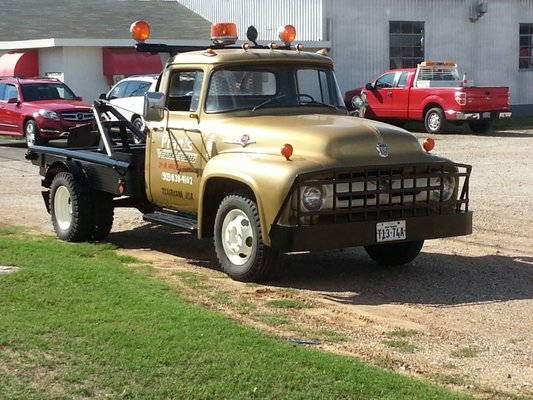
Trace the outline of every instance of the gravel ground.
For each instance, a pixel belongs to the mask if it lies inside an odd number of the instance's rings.
[[[324,350],[350,355],[389,369],[421,378],[487,399],[533,398],[533,173],[533,130],[490,132],[486,135],[446,134],[436,136],[437,146],[434,152],[473,166],[471,182],[471,207],[474,211],[474,234],[465,237],[428,241],[419,257],[409,266],[390,269],[376,267],[360,249],[284,255],[274,278],[262,285],[251,285],[232,281],[218,271],[211,241],[198,241],[186,234],[175,233],[163,228],[144,224],[139,213],[133,210],[117,210],[113,231],[109,239],[124,251],[152,264],[158,277],[174,285],[191,301],[227,314],[232,319],[285,339]],[[36,167],[23,159],[24,148],[13,142],[0,140],[0,223],[27,226],[41,233],[54,234],[40,195],[40,178]],[[422,140],[427,134],[416,133]]]

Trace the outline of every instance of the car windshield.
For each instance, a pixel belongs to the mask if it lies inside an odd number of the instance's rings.
[[[279,65],[271,66],[251,66],[244,68],[221,68],[214,71],[211,76],[205,107],[206,112],[211,113],[224,112],[248,109],[254,111],[267,108],[280,107],[286,108],[292,107],[310,106],[316,108],[312,111],[317,113],[318,107],[339,109],[345,107],[332,69],[311,66]]]
[[[25,101],[52,100],[76,100],[75,94],[65,85],[61,83],[35,83],[23,84],[21,88],[23,97]]]

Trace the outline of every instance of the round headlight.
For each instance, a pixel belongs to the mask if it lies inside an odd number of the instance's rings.
[[[303,189],[302,195],[302,203],[305,208],[309,211],[317,211],[321,210],[324,205],[325,201],[325,196],[323,188],[320,186],[308,186]]]
[[[437,199],[445,202],[451,199],[454,193],[455,189],[455,178],[450,176],[445,176],[444,178],[443,176],[442,187],[442,199],[440,196],[440,191],[435,189],[434,194],[437,198]]]
[[[364,104],[364,103],[363,99],[359,96],[354,96],[351,101],[352,106],[356,109],[357,109],[361,108]]]

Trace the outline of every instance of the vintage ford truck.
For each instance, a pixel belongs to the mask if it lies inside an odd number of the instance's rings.
[[[378,120],[399,123],[410,121],[423,121],[427,132],[436,134],[444,130],[448,122],[459,124],[467,122],[474,133],[485,133],[489,130],[491,122],[498,119],[511,117],[509,105],[509,89],[505,87],[476,87],[466,79],[466,75],[460,76],[454,62],[422,62],[415,68],[389,70],[364,87],[346,92],[344,99],[348,108],[354,107],[358,116]]]
[[[296,31],[289,25],[280,31],[281,44],[257,45],[253,27],[248,29],[249,41],[240,46],[234,45],[237,30],[233,24],[213,25],[213,45],[199,49],[138,42],[137,50],[145,52],[168,51],[171,55],[162,72],[156,91],[146,93],[144,116],[147,131],[141,131],[102,99],[93,103],[97,130],[79,136],[77,143],[62,147],[33,146],[26,157],[40,168],[45,202],[58,238],[68,241],[102,240],[108,236],[112,227],[115,207],[137,207],[148,221],[194,232],[200,238],[212,238],[221,268],[233,279],[249,282],[263,279],[273,267],[280,252],[309,251],[364,246],[371,258],[380,264],[395,265],[408,263],[418,255],[425,240],[469,234],[472,230],[472,212],[469,208],[469,182],[471,167],[430,154],[431,143],[421,144],[413,134],[392,125],[349,117],[336,82],[332,60],[325,55],[303,51],[302,46],[290,47]],[[131,27],[135,38],[147,39],[149,28],[145,22],[139,21]]]

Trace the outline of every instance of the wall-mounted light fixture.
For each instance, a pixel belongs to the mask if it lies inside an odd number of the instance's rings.
[[[488,12],[488,3],[485,1],[475,2],[471,7],[470,12],[470,18],[469,16],[470,21],[474,23]]]

